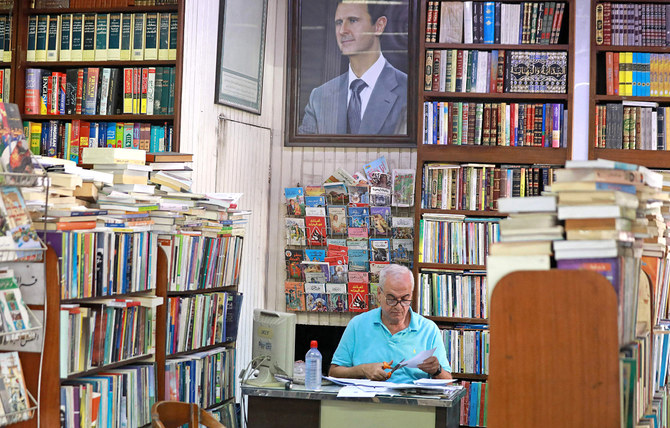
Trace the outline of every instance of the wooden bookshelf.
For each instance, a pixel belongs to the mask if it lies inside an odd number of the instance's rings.
[[[642,165],[652,168],[668,168],[670,164],[670,150],[652,150],[608,148],[596,147],[596,106],[610,104],[620,104],[625,101],[636,101],[658,103],[659,107],[670,107],[670,97],[655,96],[607,95],[607,67],[606,54],[625,52],[659,54],[670,54],[670,46],[645,46],[596,44],[596,7],[607,2],[603,0],[592,0],[590,4],[591,10],[591,33],[590,62],[588,155],[589,159],[595,159],[600,158]],[[643,5],[652,4],[660,4],[664,6],[668,4],[668,0],[636,0],[626,3]],[[655,148],[658,141],[655,140],[651,142]],[[666,28],[660,28],[664,36]],[[670,148],[670,140],[666,136],[667,143]],[[670,29],[670,21],[666,25]]]
[[[457,214],[469,217],[490,218],[506,217],[495,211],[448,210],[421,208],[424,165],[430,163],[464,164],[468,163],[491,164],[498,167],[503,164],[522,165],[562,166],[571,157],[572,147],[571,141],[573,116],[573,97],[570,90],[574,85],[575,42],[574,37],[576,0],[565,0],[565,9],[558,44],[495,44],[473,43],[438,43],[425,41],[428,0],[420,0],[418,56],[419,60],[417,112],[417,164],[414,257],[414,273],[418,283],[419,274],[423,271],[439,270],[470,271],[487,269],[484,265],[429,263],[419,262],[420,244],[420,222],[424,214]],[[423,144],[424,134],[424,103],[436,101],[487,103],[524,103],[537,104],[552,103],[561,105],[568,111],[564,119],[566,123],[564,136],[565,146],[560,148],[529,146],[455,145],[441,145]],[[424,89],[426,62],[426,53],[428,49],[436,50],[455,49],[487,51],[496,50],[546,52],[567,52],[566,93],[497,93],[443,92]],[[452,326],[457,323],[468,324],[488,324],[488,319],[439,317],[428,316],[442,328]],[[471,381],[487,381],[487,375],[453,373],[454,378]],[[413,299],[414,310],[418,310],[419,287],[415,287]],[[504,0],[499,3],[515,3],[510,1]]]
[[[21,112],[25,111],[25,76],[27,68],[39,68],[56,71],[74,68],[99,67],[113,68],[136,67],[175,67],[174,98],[174,114],[150,116],[141,114],[99,115],[21,115],[24,120],[43,122],[51,120],[70,121],[75,119],[102,122],[166,122],[173,126],[172,151],[178,152],[180,147],[179,139],[181,124],[181,96],[182,86],[185,6],[185,0],[177,0],[177,4],[169,5],[117,7],[73,8],[58,8],[38,9],[29,7],[31,2],[17,0],[12,11],[13,20],[12,61],[4,67],[11,67],[11,101],[18,104]],[[56,15],[70,13],[112,13],[110,12],[133,13],[156,12],[176,12],[178,21],[176,60],[72,61],[49,62],[45,61],[27,61],[28,19],[34,15]]]

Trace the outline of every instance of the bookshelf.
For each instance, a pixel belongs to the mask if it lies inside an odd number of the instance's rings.
[[[670,159],[670,153],[658,145],[667,146],[667,136],[667,131],[660,132],[668,118],[665,114],[670,106],[670,97],[662,95],[666,72],[665,62],[659,60],[670,53],[666,39],[666,30],[670,25],[665,19],[665,10],[670,4],[666,1],[644,1],[626,2],[625,7],[632,8],[629,17],[646,17],[653,11],[664,16],[653,35],[642,23],[629,20],[636,28],[629,41],[625,41],[628,36],[616,30],[619,24],[613,23],[612,16],[616,3],[594,0],[591,4],[591,32],[589,122],[588,155],[590,159],[602,158],[638,164],[653,168],[666,168]],[[641,139],[638,130],[652,127],[638,124],[635,138],[631,133],[637,119],[631,119],[625,104],[630,103],[648,103],[637,107],[643,110],[647,109],[657,121],[653,128],[659,127],[657,132],[651,131],[650,135]],[[634,93],[636,84],[644,79],[648,82],[638,86],[649,88]],[[619,87],[626,82],[633,82],[631,91]],[[637,149],[626,149],[626,144],[637,142]],[[649,144],[647,149],[640,149],[645,143]],[[596,29],[596,25],[601,25],[602,31]]]
[[[508,170],[520,175],[518,180],[511,175],[512,183],[536,183],[536,188],[527,192],[538,192],[551,174],[550,166],[562,166],[571,155],[573,99],[568,90],[559,90],[560,86],[535,87],[536,93],[529,92],[532,88],[515,85],[516,74],[511,72],[510,62],[530,58],[549,59],[566,58],[564,89],[573,87],[575,1],[557,2],[535,2],[537,18],[540,7],[549,6],[547,17],[559,10],[556,5],[563,3],[563,19],[542,21],[542,30],[537,32],[537,43],[531,43],[530,26],[533,9],[514,1],[486,2],[472,1],[436,2],[420,0],[419,64],[416,202],[415,218],[414,267],[416,283],[413,308],[420,313],[430,296],[421,294],[422,273],[448,275],[465,272],[485,278],[484,258],[461,261],[426,259],[422,235],[427,223],[422,224],[423,216],[441,221],[489,222],[493,224],[505,216],[495,210],[495,199],[499,194],[492,184],[501,179]],[[477,177],[477,210],[463,203],[434,205],[434,201],[423,202],[423,191],[432,179],[443,180],[445,175],[427,176],[435,163],[458,165],[460,169],[486,167],[470,177]],[[493,12],[502,29],[506,28],[499,15],[508,23],[514,21],[508,16],[521,16],[526,21],[518,20],[519,36],[529,37],[521,44],[515,34],[500,34],[500,40],[494,33],[489,41],[482,20],[488,4],[493,5]],[[484,328],[489,324],[482,306],[479,317],[469,316],[459,317],[429,314],[436,308],[431,307],[426,315],[442,329],[452,329],[457,326],[480,325]],[[457,40],[440,38],[440,19],[445,2],[455,9],[458,20],[452,17],[451,26],[462,30]],[[518,115],[533,112],[535,120],[532,127],[523,132]],[[495,108],[510,126],[486,126]],[[453,373],[454,377],[468,381],[486,381],[486,374]],[[481,75],[477,74],[473,63],[482,61],[490,67]],[[440,236],[448,236],[446,227],[430,229]],[[498,56],[502,56],[507,64],[491,67]],[[547,111],[553,111],[551,140]],[[441,219],[443,215],[460,216],[460,220]],[[468,125],[475,124],[465,129],[464,111],[468,113]],[[427,41],[426,32],[437,34],[433,40]],[[445,243],[435,254],[453,247]],[[538,109],[543,112],[544,120],[537,122]],[[455,197],[462,198],[465,192],[460,193],[452,187]],[[485,302],[486,294],[480,290],[478,299]],[[459,171],[458,180],[471,176]],[[473,421],[462,420],[461,425],[471,426]],[[432,63],[440,50],[440,63]],[[471,17],[471,24],[466,17],[461,21],[457,14]],[[478,81],[483,77],[488,80],[480,87]],[[510,15],[498,12],[503,9],[509,10]],[[493,229],[487,231],[494,237],[497,232]],[[475,122],[478,116],[483,122]],[[481,420],[473,425],[481,426]]]
[[[58,127],[63,129],[67,123],[72,128],[78,125],[71,122],[77,120],[99,124],[98,132],[109,123],[144,124],[148,126],[147,136],[153,126],[158,132],[165,132],[165,139],[172,135],[171,147],[164,147],[178,153],[180,147],[179,140],[180,131],[183,43],[185,1],[177,0],[174,4],[147,6],[137,6],[121,7],[116,6],[48,8],[31,8],[31,2],[16,1],[11,9],[13,30],[15,35],[12,39],[12,57],[9,63],[0,62],[0,68],[7,67],[11,70],[11,101],[18,104],[22,113],[26,113],[26,70],[31,69],[43,69],[49,73],[92,68],[99,69],[101,83],[103,69],[119,70],[120,98],[117,105],[121,112],[126,111],[123,98],[124,70],[130,68],[149,70],[165,71],[165,89],[173,88],[173,93],[168,95],[174,103],[161,102],[162,106],[169,110],[169,114],[158,110],[155,114],[123,113],[109,112],[111,114],[25,114],[22,119],[45,126],[51,121],[58,121]],[[57,16],[61,17],[70,14],[87,14],[91,15],[106,14],[146,14],[156,14],[160,23],[161,16],[174,15],[177,21],[175,54],[174,59],[133,59],[123,60],[84,60],[68,61],[59,56],[53,61],[42,61],[28,60],[29,23],[36,17]],[[157,26],[157,40],[161,28]],[[64,143],[59,136],[59,147]],[[64,153],[65,149],[61,149],[59,153]],[[174,73],[166,72],[174,69]],[[61,29],[59,20],[59,35]],[[167,75],[172,75],[168,81]]]

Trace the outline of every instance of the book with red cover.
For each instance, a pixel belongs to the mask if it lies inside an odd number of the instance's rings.
[[[349,312],[367,312],[369,305],[369,285],[362,283],[349,283],[348,286]]]
[[[322,246],[326,245],[326,237],[327,233],[326,228],[326,221],[325,217],[318,217],[307,216],[305,219],[306,232],[307,236],[307,241],[308,245],[317,246]]]

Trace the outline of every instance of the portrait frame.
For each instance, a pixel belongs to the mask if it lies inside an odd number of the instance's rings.
[[[285,146],[294,147],[393,147],[416,148],[417,140],[418,98],[418,69],[419,65],[418,48],[418,0],[389,0],[389,4],[393,6],[396,19],[393,25],[395,29],[402,27],[402,31],[388,31],[388,23],[381,40],[381,51],[389,64],[406,74],[407,78],[406,126],[405,133],[356,134],[338,133],[306,133],[299,130],[303,121],[312,90],[329,81],[348,72],[348,58],[341,54],[335,34],[335,12],[338,0],[289,0],[288,20],[286,92],[285,119]],[[326,6],[320,14],[322,18],[316,22],[307,19],[310,15],[308,9],[316,10],[321,2]],[[389,37],[395,37],[397,43],[405,47],[394,49],[395,45],[391,44],[392,49],[387,49]],[[328,70],[315,73],[307,73],[303,71],[313,66]],[[316,38],[324,49],[307,48],[307,45],[314,44]],[[309,49],[313,50],[314,55],[305,55]],[[342,118],[341,107],[337,117]],[[318,37],[313,37],[316,30]],[[309,38],[305,35],[309,31]]]
[[[214,103],[231,107],[261,115],[265,55],[268,0],[219,0],[219,15],[215,91]]]

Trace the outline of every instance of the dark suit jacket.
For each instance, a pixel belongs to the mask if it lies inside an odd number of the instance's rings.
[[[387,62],[382,70],[371,94],[359,128],[359,134],[387,135],[406,134],[407,98],[407,75],[393,67]],[[347,134],[347,126],[348,72],[339,76],[312,90],[302,123],[298,130],[298,134]]]

